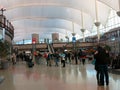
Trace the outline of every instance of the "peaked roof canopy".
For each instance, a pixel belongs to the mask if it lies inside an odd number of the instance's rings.
[[[96,20],[100,22],[104,25],[106,24],[107,18],[109,14],[111,8],[117,11],[119,10],[119,0],[0,0],[0,7],[6,8],[6,10],[4,13],[4,14],[9,20],[13,25],[15,29],[14,41],[19,41],[25,39],[31,39],[31,34],[36,33],[40,34],[40,38],[51,38],[51,33],[57,32],[63,35],[66,35],[66,31],[69,32],[73,32],[73,27],[72,22],[74,25],[74,32],[80,35],[81,35],[81,33],[80,29],[83,28],[84,28],[89,31],[92,27],[94,24],[94,23]]]

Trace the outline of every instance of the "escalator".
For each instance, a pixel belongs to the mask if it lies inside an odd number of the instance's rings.
[[[48,44],[48,50],[50,53],[54,53],[54,49],[52,45],[53,44]]]
[[[52,44],[50,44],[50,46],[53,54],[54,53],[55,53],[54,49]]]
[[[50,46],[50,44],[48,44],[47,46],[48,48],[48,50],[51,54],[52,52]]]

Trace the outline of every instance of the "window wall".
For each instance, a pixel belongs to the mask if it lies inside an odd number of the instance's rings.
[[[102,34],[110,30],[111,29],[115,28],[120,26],[120,18],[116,13],[116,11],[111,9],[110,13],[108,17],[108,20],[106,21],[106,25],[100,25],[99,30],[101,35],[104,35]],[[95,25],[94,25],[92,29],[91,28],[91,32],[85,34],[86,38],[88,36],[92,36],[97,34],[97,29]]]

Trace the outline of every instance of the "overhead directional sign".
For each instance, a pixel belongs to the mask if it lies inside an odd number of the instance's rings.
[[[76,37],[72,37],[72,42],[76,42]]]

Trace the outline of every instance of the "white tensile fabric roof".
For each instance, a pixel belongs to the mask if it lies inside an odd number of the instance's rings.
[[[86,31],[90,31],[93,26],[95,21],[96,21],[96,14],[97,12],[98,21],[101,22],[102,25],[105,25],[109,15],[111,8],[117,11],[119,10],[119,0],[6,0],[0,0],[0,7],[6,8],[6,10],[4,13],[4,14],[7,18],[13,25],[15,30],[14,37],[14,41],[19,41],[25,39],[31,39],[31,34],[35,33],[39,34],[39,37],[42,38],[51,38],[51,33],[60,33],[60,34],[65,36],[67,31],[68,34],[74,32],[78,34],[78,35],[82,35],[80,29],[85,27]],[[74,25],[74,29],[73,31],[73,27],[72,22]],[[96,11],[95,5],[96,5],[97,10]],[[97,4],[95,4],[95,1],[97,2]],[[82,24],[82,20],[83,18],[83,22]]]

